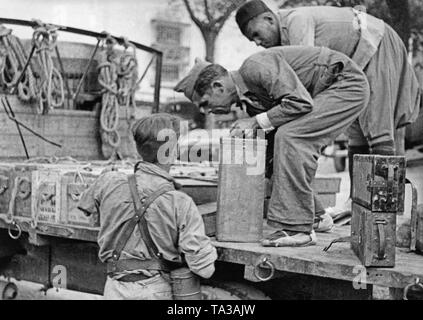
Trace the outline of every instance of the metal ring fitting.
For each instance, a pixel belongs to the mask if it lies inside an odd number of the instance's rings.
[[[8,231],[9,237],[15,240],[19,239],[22,233],[22,229],[21,228],[16,222],[17,221],[13,221],[10,225],[9,223]],[[11,227],[14,226],[17,228],[18,232],[15,236],[14,233],[13,235]]]
[[[273,263],[266,258],[263,259],[263,260],[254,267],[254,274],[258,280],[259,279],[261,281],[267,281],[273,278],[275,271],[275,267]],[[270,269],[270,271],[269,273],[266,277],[262,277],[259,272],[259,269]]]

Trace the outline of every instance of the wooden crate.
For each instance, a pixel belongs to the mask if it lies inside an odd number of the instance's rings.
[[[211,203],[207,203],[199,205],[198,206],[199,213],[201,214],[204,224],[205,228],[205,232],[207,236],[211,237],[216,235],[216,213],[217,205],[216,201]]]
[[[12,214],[14,218],[31,218],[32,194],[32,172],[37,169],[37,165],[27,164],[16,164],[13,168],[12,175],[11,175],[13,182],[13,189],[16,190],[16,196],[13,202],[13,199],[9,206],[9,214]]]
[[[413,218],[412,216],[412,220],[415,224],[416,225],[411,228],[415,227],[414,235],[415,239],[415,247],[416,251],[422,254],[423,254],[423,204],[421,204],[417,206],[417,210],[414,212],[412,212]]]
[[[340,192],[340,190],[341,178],[339,177],[317,176],[316,176],[311,185],[316,194],[335,194]]]
[[[358,204],[353,202],[352,207],[351,234],[351,248],[365,267],[395,267],[396,225],[396,213],[392,212],[373,212],[366,208]]]
[[[190,196],[197,205],[199,205],[212,202],[216,202],[217,198],[217,183],[212,181],[202,181],[194,179],[185,178],[181,178],[175,177],[175,181],[182,186],[180,190]]]
[[[0,214],[7,215],[9,208],[9,207],[11,196],[12,191],[14,183],[12,175],[13,167],[11,164],[0,164]]]
[[[77,208],[78,203],[84,191],[88,189],[89,187],[96,179],[99,176],[100,172],[87,172],[72,170],[63,173],[60,178],[60,182],[61,202],[60,206],[61,214],[61,220],[64,224],[94,227],[99,227],[100,223],[99,215],[92,215],[88,216],[83,212]]]
[[[316,198],[319,200],[323,207],[324,208],[334,207],[336,204],[336,194],[334,193],[331,193],[327,194],[316,194]]]
[[[262,237],[263,219],[263,207],[265,192],[265,182],[264,171],[266,140],[257,140],[237,139],[233,138],[231,139],[221,139],[220,150],[220,157],[217,210],[217,219],[216,238],[220,241],[251,242],[259,241]],[[257,155],[257,162],[250,161]]]
[[[61,201],[60,186],[60,170],[55,170],[50,168],[48,169],[40,169],[32,172],[32,219],[37,223],[57,224],[60,223],[60,205]]]
[[[32,175],[33,184],[32,185],[33,194],[32,199],[32,204],[33,219],[40,223],[56,224],[95,227],[99,227],[99,216],[86,216],[82,211],[77,208],[77,204],[80,199],[82,194],[95,180],[99,176],[102,169],[101,167],[93,169],[89,171],[77,166],[54,166],[56,167],[42,168],[34,171]]]
[[[395,212],[402,213],[404,209],[405,181],[405,170],[406,164],[405,157],[401,156],[360,155],[354,155],[353,174],[354,174],[352,196],[353,201],[365,207],[374,212]]]

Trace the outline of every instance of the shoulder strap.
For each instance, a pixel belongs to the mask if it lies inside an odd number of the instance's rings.
[[[146,198],[140,199],[137,188],[135,175],[133,174],[128,176],[128,182],[135,209],[135,215],[124,225],[124,229],[121,234],[121,236],[118,240],[112,256],[113,260],[118,260],[122,251],[130,238],[137,224],[139,223],[141,235],[152,257],[157,257],[157,248],[152,240],[144,217],[146,212],[149,207],[155,200],[166,192],[174,190],[170,185],[165,184]]]

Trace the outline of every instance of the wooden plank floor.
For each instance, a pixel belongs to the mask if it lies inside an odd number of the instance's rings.
[[[348,236],[350,232],[350,226],[336,227],[332,233],[317,233],[317,245],[313,246],[296,248],[289,247],[275,248],[262,247],[259,243],[241,243],[212,241],[219,251],[219,260],[251,266],[258,265],[265,257],[274,264],[276,270],[324,277],[349,281],[353,281],[359,277],[365,283],[394,288],[402,288],[409,284],[414,283],[416,278],[423,279],[423,256],[398,247],[396,253],[396,266],[392,268],[364,268],[351,249],[349,243],[334,243],[328,252],[324,252],[323,248],[329,244],[333,239],[343,236]]]

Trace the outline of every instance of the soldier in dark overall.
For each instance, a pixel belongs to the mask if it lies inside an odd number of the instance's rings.
[[[179,127],[179,118],[166,114],[155,114],[140,120],[132,126],[137,149],[143,160],[137,163],[134,170],[135,174],[129,177],[125,173],[114,171],[103,173],[83,195],[78,207],[88,214],[99,213],[101,223],[98,239],[100,260],[107,264],[108,273],[104,293],[105,299],[172,299],[172,291],[169,276],[170,271],[185,265],[194,273],[204,278],[210,278],[215,270],[214,263],[217,258],[216,250],[205,233],[204,223],[193,200],[186,194],[175,189],[175,181],[169,174],[170,165],[174,160]],[[161,133],[166,134],[166,129],[175,135],[167,142],[159,137]],[[138,203],[137,211],[133,203]]]

